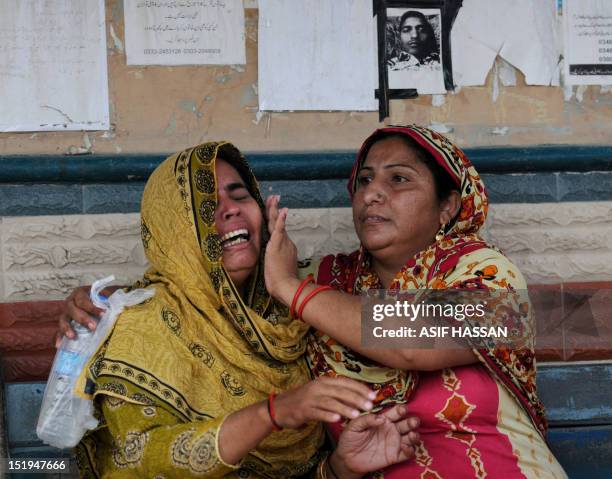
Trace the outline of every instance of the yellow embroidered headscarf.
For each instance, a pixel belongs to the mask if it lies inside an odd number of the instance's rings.
[[[283,391],[305,383],[310,377],[303,357],[307,325],[289,320],[287,310],[272,299],[266,291],[263,276],[264,243],[257,268],[248,283],[245,298],[240,297],[222,263],[222,250],[214,222],[217,194],[215,161],[221,158],[237,169],[264,214],[264,206],[254,175],[238,149],[226,142],[212,142],[185,150],[167,159],[152,174],[145,189],[142,204],[142,239],[150,266],[139,286],[156,289],[154,297],[145,303],[128,309],[119,317],[109,342],[91,363],[89,373],[96,384],[96,393],[114,396],[133,403],[152,404],[164,408],[185,422],[218,417],[265,399],[271,391]],[[299,430],[290,430],[272,434],[243,462],[243,467],[260,470],[283,464],[287,474],[308,470],[323,439],[321,426],[311,424]]]

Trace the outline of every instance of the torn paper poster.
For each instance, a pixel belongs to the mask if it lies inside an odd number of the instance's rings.
[[[563,12],[564,18],[565,74],[565,83],[569,85],[612,84],[612,2],[608,0],[566,0]]]
[[[362,110],[373,111],[378,109],[378,102],[375,98],[378,78],[377,71],[375,22],[372,11],[372,2],[349,0],[304,0],[291,2],[284,0],[259,0],[259,110]]]
[[[506,0],[464,0],[451,32],[453,77],[456,84],[462,86],[483,85],[495,59],[498,55],[523,72],[527,85],[559,85],[557,66],[560,54],[556,31],[556,9],[554,0],[514,0],[510,2]]]
[[[0,81],[2,96],[2,114],[0,118],[0,132],[22,131],[83,130],[104,130],[109,128],[109,111],[104,0],[0,0],[0,39]]]
[[[244,10],[242,0],[163,1],[155,1],[134,0],[124,2],[126,56],[128,65],[154,65],[245,64],[245,39]]]

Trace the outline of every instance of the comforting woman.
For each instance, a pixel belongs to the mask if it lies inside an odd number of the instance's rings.
[[[324,377],[348,377],[361,381],[377,392],[376,407],[386,407],[403,402],[421,421],[421,440],[414,459],[385,470],[384,478],[562,478],[566,475],[547,446],[545,412],[537,394],[531,306],[525,299],[526,284],[519,270],[495,247],[487,244],[477,235],[485,220],[488,207],[487,193],[481,178],[463,152],[443,136],[427,128],[414,126],[381,128],[367,138],[359,151],[349,183],[355,229],[362,246],[351,254],[330,255],[301,272],[314,271],[317,285],[297,277],[295,247],[284,231],[285,210],[272,212],[280,217],[267,248],[266,281],[269,292],[286,305],[294,305],[298,317],[318,330],[309,343],[309,359],[313,374]],[[359,296],[373,289],[384,289],[411,292],[420,289],[487,290],[497,292],[495,308],[488,317],[498,325],[522,328],[527,341],[512,349],[498,342],[487,348],[480,345],[471,348],[367,349],[361,344],[361,303]],[[339,421],[329,429],[337,437],[343,426]]]

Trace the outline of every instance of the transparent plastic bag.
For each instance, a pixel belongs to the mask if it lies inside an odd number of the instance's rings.
[[[126,306],[136,305],[152,297],[155,291],[151,289],[139,289],[128,292],[118,290],[106,299],[99,292],[114,280],[114,276],[109,276],[93,283],[89,294],[94,305],[104,311],[94,332],[73,322],[78,337],[73,340],[64,337],[56,354],[46,386],[37,427],[37,435],[43,442],[57,448],[70,448],[76,446],[87,430],[96,428],[99,422],[93,415],[93,402],[82,394],[75,393],[75,387],[82,370],[112,329],[116,319]],[[90,394],[94,391],[81,391],[81,393]],[[87,384],[86,389],[92,385]]]

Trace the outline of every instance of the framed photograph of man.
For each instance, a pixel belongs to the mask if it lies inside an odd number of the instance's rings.
[[[388,99],[414,97],[420,94],[441,94],[454,88],[450,52],[450,29],[463,0],[376,0],[375,5],[375,12],[377,16],[378,42],[379,86],[377,93],[380,104],[381,117],[388,116]]]
[[[441,9],[393,8],[388,8],[385,29],[385,48],[387,55],[386,65],[388,73],[389,89],[396,89],[415,88],[419,94],[440,94],[446,91],[441,61],[443,56],[441,41]]]

